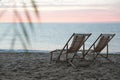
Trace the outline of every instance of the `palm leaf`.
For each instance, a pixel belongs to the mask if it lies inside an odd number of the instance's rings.
[[[14,48],[15,44],[17,38],[20,40],[22,45],[23,45],[24,49],[28,49],[26,48],[31,45],[30,40],[30,35],[28,30],[26,26],[23,22],[23,18],[20,14],[18,10],[20,9],[17,9],[16,0],[14,0],[14,3],[16,4],[13,5],[15,8],[13,11],[15,18],[16,16],[15,21],[18,20],[20,23],[20,27],[22,31],[23,35],[23,36],[20,34],[18,29],[16,28],[15,27],[14,34],[14,35],[11,42],[11,48]],[[28,23],[30,28],[29,28],[33,33],[34,31],[34,26],[33,25],[31,16],[29,10],[23,0],[23,6],[24,12],[26,17],[29,22],[30,23]],[[38,8],[35,2],[35,0],[30,0],[35,13],[34,17],[35,15],[39,21],[40,19],[40,17]],[[6,9],[1,12],[0,13],[0,18],[6,13],[8,8]],[[7,33],[5,30],[6,33],[2,36],[7,35]],[[16,35],[17,34],[19,35]]]
[[[29,21],[29,25],[32,32],[34,32],[34,27],[33,26],[31,17],[29,11],[28,11],[25,3],[23,3],[24,7],[23,5],[24,9],[24,11],[28,21]]]
[[[26,41],[30,46],[30,41],[28,32],[26,28],[25,27],[24,23],[20,23],[21,27],[22,30]],[[19,13],[15,10],[14,12],[19,21],[22,22],[23,21]]]
[[[11,49],[13,49],[15,45],[16,39],[16,34],[14,34],[11,42]]]
[[[37,18],[40,19],[38,7],[37,9],[37,5],[36,5],[34,0],[31,0],[32,5],[34,9],[34,11],[36,15]]]

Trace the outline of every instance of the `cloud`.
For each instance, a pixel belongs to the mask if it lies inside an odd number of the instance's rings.
[[[120,11],[119,9],[120,5],[118,4],[120,4],[120,0],[35,0],[36,2],[36,4],[40,10],[83,10],[83,9],[85,10],[90,9],[107,10],[107,9],[116,10]],[[0,4],[0,8],[16,8],[13,6],[14,4],[13,0],[3,0],[2,3],[4,4]],[[30,2],[30,0],[16,0],[17,2],[16,6],[17,5],[16,9],[17,8],[23,8],[23,6],[22,1],[23,1],[25,2],[27,7],[29,8],[33,7],[32,6]]]

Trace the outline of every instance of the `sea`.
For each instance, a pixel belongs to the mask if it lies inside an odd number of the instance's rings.
[[[110,34],[116,34],[114,38],[110,41],[109,46],[109,52],[114,53],[120,53],[120,23],[116,23],[118,22],[114,23],[32,23],[32,25],[29,25],[29,23],[0,23],[0,51],[3,52],[9,51],[24,52],[24,51],[26,48],[24,44],[26,43],[29,52],[30,51],[51,51],[57,49],[62,49],[65,44],[69,38],[73,33],[83,33],[81,34],[88,33],[92,33],[92,34],[88,40],[86,41],[85,46],[86,44],[85,48],[88,49],[93,43],[101,33]],[[105,52],[106,50],[106,49],[102,51]]]

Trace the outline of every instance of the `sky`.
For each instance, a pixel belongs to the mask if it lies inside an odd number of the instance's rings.
[[[23,1],[26,4],[27,8],[28,11],[32,20],[32,22],[58,22],[56,23],[61,22],[73,23],[86,22],[120,22],[120,0],[35,0],[35,2],[38,7],[39,15],[40,15],[40,19],[36,18],[34,11],[31,4],[31,0],[0,0],[0,22],[29,22],[29,21],[26,16],[24,10],[23,5]],[[19,21],[16,17],[14,13],[14,10],[17,10],[19,14],[22,18],[22,21]]]

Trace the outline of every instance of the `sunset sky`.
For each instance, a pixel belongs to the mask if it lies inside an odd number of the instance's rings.
[[[36,18],[33,8],[32,8],[30,0],[0,0],[0,22],[20,22],[16,17],[13,12],[14,9],[16,9],[19,13],[22,18],[22,22],[30,22],[27,19],[26,15],[25,17],[24,8],[22,6],[22,2],[24,1],[30,14],[30,16],[32,20],[32,22],[120,22],[120,0],[35,0],[36,4],[38,7],[40,17],[40,21],[38,18]],[[5,9],[5,13],[4,11]]]

